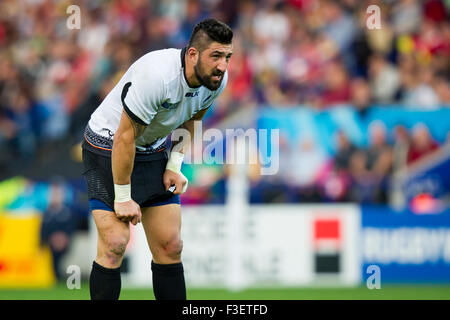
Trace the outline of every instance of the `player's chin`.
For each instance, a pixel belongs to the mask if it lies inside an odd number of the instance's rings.
[[[220,87],[222,80],[222,78],[217,79],[217,77],[212,77],[210,80],[209,85],[209,89],[214,90],[218,89]]]

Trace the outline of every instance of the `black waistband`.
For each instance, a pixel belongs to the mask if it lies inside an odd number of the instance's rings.
[[[113,143],[113,139],[108,138],[100,135],[96,133],[87,124],[84,134],[84,140],[82,144],[82,148],[90,151],[96,154],[108,157],[111,157]],[[164,143],[157,148],[147,147],[145,151],[140,150],[136,149],[136,153],[135,158],[136,161],[144,161],[155,160],[159,159],[168,158],[167,152],[167,148],[166,143]]]

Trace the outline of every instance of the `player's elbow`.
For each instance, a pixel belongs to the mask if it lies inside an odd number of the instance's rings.
[[[134,147],[135,140],[134,139],[134,134],[132,130],[120,131],[119,129],[114,136],[113,147],[116,146],[123,144],[126,145],[130,145]]]

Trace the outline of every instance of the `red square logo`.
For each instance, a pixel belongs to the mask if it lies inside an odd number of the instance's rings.
[[[339,240],[340,238],[340,221],[337,219],[318,219],[314,221],[314,238],[316,241],[319,240]]]

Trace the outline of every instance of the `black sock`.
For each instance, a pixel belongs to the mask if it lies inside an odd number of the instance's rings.
[[[92,270],[90,276],[90,292],[91,300],[118,300],[119,298],[121,287],[121,282],[120,267],[116,268],[106,268],[98,264],[94,260]]]
[[[186,300],[186,292],[184,275],[184,271],[182,263],[168,264],[157,264],[152,261],[151,265],[152,273],[153,285],[153,289],[156,300]]]

